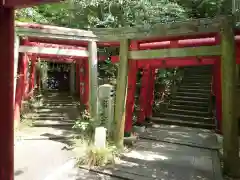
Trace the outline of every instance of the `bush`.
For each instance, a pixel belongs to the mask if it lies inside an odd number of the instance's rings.
[[[93,138],[94,133],[95,129],[97,126],[97,122],[92,119],[89,112],[86,110],[84,110],[81,114],[80,118],[76,120],[74,125],[73,128],[79,132],[80,135],[90,140]]]
[[[110,144],[106,144],[108,145],[104,148],[101,148],[95,147],[92,143],[87,140],[83,139],[84,140],[78,139],[76,142],[75,146],[75,150],[77,155],[77,164],[78,166],[87,165],[90,167],[93,166],[100,166],[111,165],[115,163],[115,159],[119,156],[119,152],[116,147]]]

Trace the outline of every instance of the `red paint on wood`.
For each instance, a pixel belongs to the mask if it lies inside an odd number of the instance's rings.
[[[90,86],[89,82],[90,84],[89,79],[89,65],[88,61],[84,61],[84,86],[83,84],[84,88],[84,96],[83,103],[88,109],[89,105],[89,84]]]
[[[32,54],[32,55],[36,56],[41,59],[44,59],[44,61],[56,62],[67,63],[71,63],[73,62],[81,59],[81,57],[69,56],[63,56],[65,57],[53,55],[43,54]]]
[[[29,90],[28,88],[29,93],[33,92],[35,87],[35,80],[36,68],[36,64],[37,60],[35,56],[31,56],[33,57],[29,60],[31,60],[30,72],[29,83]]]
[[[86,90],[84,86],[85,82],[85,71],[84,73],[85,69],[85,61],[81,60],[80,62],[79,60],[79,87],[80,103],[82,104],[86,104],[85,99],[84,101],[85,91]]]
[[[13,75],[14,63],[14,8],[5,8],[1,6],[0,9],[0,57],[1,61],[0,72],[0,99],[2,103],[1,109],[0,142],[0,180],[14,180],[14,158],[13,154],[14,142],[14,138],[13,105],[13,84],[14,79]]]
[[[150,59],[152,60],[147,59],[143,60],[137,60],[138,68],[142,68],[145,66],[149,64],[152,67],[158,68],[163,67],[175,67],[180,66],[178,67],[191,66],[198,66],[210,64],[213,64],[216,58],[216,56],[212,56],[214,57],[202,57],[198,58],[194,57],[174,58],[168,58]],[[119,62],[119,56],[111,56],[111,60],[114,64],[115,63]]]
[[[215,84],[214,86],[216,106],[216,115],[217,125],[217,129],[220,131],[222,131],[222,97],[221,74],[221,61],[219,57],[218,60],[215,62],[214,67],[214,84]]]
[[[88,57],[71,56],[54,55],[46,54],[42,54],[28,53],[29,57],[34,56],[41,58],[42,58],[46,61],[53,61],[60,62],[71,63],[75,61],[82,60],[82,59],[84,60],[88,60]],[[106,59],[106,57],[104,56],[99,56],[98,59],[100,61],[105,61]]]
[[[136,86],[137,76],[136,78],[137,72],[137,62],[135,61],[129,61],[128,78],[128,87],[127,91],[126,108],[125,126],[125,133],[131,133],[132,129],[133,120],[133,116],[135,97]],[[132,41],[130,44],[129,50],[137,50],[139,46],[136,41]]]
[[[75,80],[76,86],[75,85],[76,89],[75,91],[78,95],[79,93],[79,75],[80,77],[79,72],[79,61],[76,61],[76,67],[75,65],[76,71],[76,76]]]
[[[126,98],[126,110],[125,127],[125,132],[130,133],[132,131],[133,115],[134,107],[135,97],[136,85],[137,65],[136,61],[129,61],[128,79],[127,100]]]
[[[236,63],[239,64],[240,64],[240,44],[237,44],[236,47]]]
[[[16,89],[15,103],[14,112],[14,119],[17,123],[20,122],[20,113],[22,100],[24,99],[25,93],[25,85],[26,69],[28,66],[28,64],[27,55],[23,53],[20,53],[19,56],[18,71],[18,75]],[[21,39],[20,44],[24,44],[26,40]]]
[[[154,97],[155,81],[156,72],[155,74],[155,68],[151,68],[150,71],[149,85],[149,89],[146,99],[147,101],[146,116],[148,118],[152,116],[152,108],[154,101]]]
[[[73,40],[59,39],[48,38],[36,37],[28,37],[29,41],[36,42],[46,43],[66,45],[75,46],[81,46],[86,47],[88,46],[88,42],[86,41]],[[97,45],[100,47],[119,47],[120,45],[120,43],[118,42],[97,42]]]
[[[41,77],[39,69],[36,69],[36,87],[37,91],[40,91],[41,89]]]
[[[194,39],[203,38],[212,37],[216,36],[217,33],[204,33],[200,34],[187,35],[173,36],[170,37],[168,36],[162,37],[152,38],[141,40],[137,40],[139,44],[140,43],[151,43],[165,41],[174,41],[179,40],[190,39]]]
[[[141,50],[148,49],[155,49],[172,48],[177,48],[192,47],[205,46],[209,46],[216,45],[217,43],[214,37],[210,38],[206,38],[196,39],[187,39],[172,41],[165,41],[150,43],[144,43],[140,44],[140,48]]]
[[[114,63],[118,63],[119,61],[119,56],[111,56],[110,59],[111,57],[111,62]]]
[[[142,124],[144,121],[146,117],[146,98],[148,94],[149,90],[149,86],[150,72],[151,70],[149,65],[148,65],[144,67],[143,68],[143,72],[141,80],[141,87],[139,100],[140,106],[140,113],[139,111],[137,122],[140,124]]]
[[[49,43],[31,42],[28,42],[24,45],[27,46],[34,47],[38,47],[53,48],[65,49],[80,50],[87,50],[87,48],[85,47],[76,46],[75,44],[75,46],[71,45],[53,44]]]
[[[24,85],[23,90],[24,88],[23,93],[23,97],[24,99],[27,98],[29,87],[29,78],[30,78],[28,73],[29,69],[29,56],[26,55],[24,59],[24,69],[23,73]]]
[[[138,68],[142,68],[148,65],[154,68],[163,68],[178,67],[195,66],[209,65],[214,64],[216,57],[202,57],[198,59],[195,57],[188,57],[186,58],[169,58],[161,59],[141,60],[137,61],[138,67]]]

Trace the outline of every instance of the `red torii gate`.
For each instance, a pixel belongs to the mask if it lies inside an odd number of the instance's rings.
[[[142,123],[144,119],[150,116],[152,111],[151,107],[153,102],[153,97],[154,77],[156,68],[164,68],[184,66],[194,66],[214,64],[214,69],[213,74],[214,78],[214,86],[213,90],[217,97],[216,99],[217,103],[217,119],[221,121],[221,91],[220,76],[218,75],[220,66],[219,61],[216,61],[216,57],[205,56],[207,57],[190,57],[168,58],[145,60],[143,59],[139,62],[130,61],[129,78],[129,84],[127,102],[126,125],[126,132],[129,132],[131,130],[132,112],[132,107],[134,103],[135,82],[136,80],[134,75],[136,74],[138,68],[143,68],[144,72],[143,77],[141,81],[142,88],[141,88],[140,102],[141,110],[138,117],[138,122]],[[211,46],[218,45],[220,41],[215,33],[209,34],[203,34],[195,36],[186,37],[179,37],[151,40],[152,41],[147,40],[133,41],[130,46],[130,50],[162,49],[175,48],[197,47],[202,46]],[[39,43],[32,42],[26,43],[26,45],[35,46],[47,46],[49,45],[45,43],[58,43],[59,44],[59,40],[46,39],[29,37],[33,41],[37,41]],[[19,26],[37,29],[58,28],[58,27],[38,25],[36,24],[32,24],[21,23],[21,25]],[[60,44],[81,45],[86,47],[87,43],[83,41],[77,41],[61,40]],[[98,46],[119,46],[119,42],[107,42],[109,43],[98,42]],[[235,40],[237,49],[239,49],[240,36],[236,35]],[[88,91],[89,90],[85,89],[85,104],[88,102],[87,97]],[[118,62],[118,56],[112,57],[112,62]],[[145,97],[148,95],[150,96],[147,103],[141,97]],[[237,63],[239,63],[240,57],[238,52],[236,56]],[[79,77],[88,84],[87,79],[82,79],[82,75]],[[50,57],[52,56],[46,55],[40,55],[43,57]],[[56,45],[64,48],[65,46]],[[218,129],[222,129],[219,125]],[[217,123],[221,125],[221,122]],[[84,69],[87,70],[86,66]],[[65,63],[67,60],[65,58]],[[40,43],[39,41],[44,43]]]
[[[0,72],[0,83],[1,89],[0,96],[3,101],[5,106],[2,109],[2,116],[1,118],[3,126],[0,132],[0,143],[5,147],[0,149],[0,179],[6,180],[13,179],[13,112],[13,87],[13,65],[14,33],[14,18],[13,9],[14,5],[22,6],[27,5],[32,5],[40,1],[26,0],[19,1],[9,0],[3,3],[0,10],[0,31],[1,39],[0,44],[2,48],[0,48],[1,57],[3,58],[2,64]],[[155,60],[152,64],[154,68],[160,67],[177,66],[175,59],[169,59],[167,61],[162,58],[159,62],[155,63]],[[143,58],[140,63],[136,61],[132,61],[130,65],[130,70],[134,69],[135,73],[139,65],[146,68],[146,76],[150,76],[148,71],[151,66],[148,61],[145,65]],[[136,50],[141,49],[141,44],[148,41],[132,41],[131,43],[130,50]],[[188,65],[195,62],[195,65],[200,65],[205,63],[204,58],[200,61],[196,58],[190,59],[184,58]],[[132,86],[135,79],[129,79],[129,84],[128,88],[133,90],[128,92],[134,92],[134,87]],[[178,38],[170,40],[174,42],[170,44],[170,48],[176,48],[174,41]],[[132,103],[127,103],[127,106],[132,107],[135,101],[130,101],[131,99],[127,100]],[[142,83],[146,85],[146,78],[143,78],[144,82]],[[145,95],[148,90],[147,89],[143,91]],[[140,117],[146,116],[146,112]],[[156,42],[164,40],[163,39],[159,40],[159,38]],[[155,76],[153,72],[151,76]],[[133,96],[129,93],[130,97]],[[144,103],[144,108],[146,108]],[[153,42],[152,40],[149,42]],[[16,4],[13,3],[16,2]],[[219,70],[216,71],[219,72]]]
[[[130,62],[128,74],[128,89],[126,107],[126,114],[125,133],[130,134],[132,127],[132,120],[134,101],[134,97],[136,86],[136,74],[138,69],[143,69],[143,73],[141,81],[140,102],[140,110],[137,122],[140,124],[142,124],[144,120],[152,115],[152,110],[154,87],[155,69],[162,68],[184,67],[187,66],[213,65],[213,69],[212,74],[213,78],[212,85],[212,92],[216,97],[216,117],[218,121],[217,128],[219,132],[221,132],[222,118],[221,75],[221,62],[218,56],[207,56],[205,57],[188,57],[170,58],[148,59],[139,61],[135,61],[131,60]],[[148,41],[137,41],[131,42],[130,46],[130,50],[162,49],[180,48],[191,47],[208,46],[212,46],[220,44],[220,40],[217,34],[211,34],[207,35],[203,35],[184,38],[164,39],[159,39]],[[236,64],[240,64],[240,39],[239,32],[236,32],[235,38],[236,50]],[[119,62],[119,56],[112,56],[111,58],[112,62]]]
[[[13,82],[14,76],[13,78],[14,56],[14,9],[20,7],[32,6],[37,4],[51,2],[58,2],[61,0],[0,0],[0,40],[1,38],[0,45],[1,62],[0,71],[0,99],[4,104],[1,108],[1,118],[0,141],[1,146],[0,151],[0,180],[14,180],[14,164],[13,160],[14,154],[13,150],[14,144],[14,135],[13,112]]]
[[[19,48],[20,57],[19,60],[19,73],[17,73],[21,76],[17,79],[17,83],[14,113],[14,119],[16,124],[18,124],[20,120],[20,115],[21,103],[23,99],[28,98],[33,94],[35,78],[36,64],[38,58],[44,58],[45,61],[51,61],[58,62],[71,63],[76,62],[76,90],[79,94],[81,104],[87,105],[88,101],[88,92],[89,80],[88,63],[86,54],[87,50],[87,47],[83,47],[75,46],[54,44],[34,42],[30,42],[28,38],[20,39],[21,44]],[[29,79],[26,79],[28,66],[28,61],[31,61],[30,71],[30,75]],[[99,56],[97,60],[102,61],[107,58],[103,56]],[[39,74],[37,82],[39,88],[39,81],[40,83]],[[78,53],[82,51],[84,53]],[[84,68],[85,72],[82,71]]]

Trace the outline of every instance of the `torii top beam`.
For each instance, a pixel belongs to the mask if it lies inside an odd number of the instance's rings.
[[[187,21],[168,23],[170,24],[156,24],[150,27],[135,27],[113,28],[99,28],[87,30],[74,29],[52,26],[46,25],[42,25],[22,23],[16,23],[17,27],[16,28],[17,32],[20,36],[37,37],[44,39],[65,40],[88,42],[88,41],[109,42],[116,42],[122,39],[131,39],[136,40],[144,42],[149,41],[149,42],[173,39],[187,37],[191,36],[194,38],[209,35],[211,36],[219,32],[221,23],[226,17],[221,16],[213,19],[196,19]]]

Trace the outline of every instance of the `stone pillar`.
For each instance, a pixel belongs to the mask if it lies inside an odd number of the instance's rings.
[[[41,70],[40,74],[42,87],[43,90],[47,90],[48,85],[47,87],[48,72],[48,63],[46,62],[42,63],[40,65],[40,72]]]

